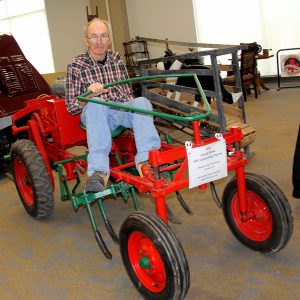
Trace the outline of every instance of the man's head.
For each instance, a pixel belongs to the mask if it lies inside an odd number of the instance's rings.
[[[109,23],[98,18],[94,18],[94,19],[87,23],[84,28],[84,37],[85,43],[87,46],[89,50],[89,52],[93,59],[98,60],[102,60],[105,58],[106,52],[110,44],[110,29],[109,31],[110,26]]]

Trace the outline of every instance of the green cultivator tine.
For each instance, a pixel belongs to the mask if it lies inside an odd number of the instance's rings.
[[[96,240],[101,250],[108,259],[112,259],[112,256],[99,230],[98,230],[96,222],[93,213],[91,205],[97,201],[97,204],[104,222],[106,228],[113,241],[117,244],[119,243],[119,239],[110,222],[106,214],[102,201],[106,196],[111,195],[117,196],[116,195],[120,194],[126,199],[128,198],[131,192],[136,210],[139,210],[137,199],[135,192],[134,187],[123,182],[118,183],[110,185],[108,188],[101,192],[95,193],[86,193],[85,191],[80,193],[71,195],[71,199],[74,209],[76,210],[80,207],[86,207]]]

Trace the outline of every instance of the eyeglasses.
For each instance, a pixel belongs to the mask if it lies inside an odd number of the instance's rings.
[[[86,37],[89,39],[94,42],[97,42],[98,40],[98,39],[103,41],[107,41],[109,38],[109,34],[107,33],[102,33],[104,34],[96,35],[94,34],[89,37]]]

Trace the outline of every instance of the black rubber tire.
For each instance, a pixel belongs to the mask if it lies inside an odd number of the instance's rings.
[[[234,217],[234,208],[233,200],[237,193],[237,182],[235,177],[227,184],[224,190],[222,198],[224,217],[230,229],[236,238],[242,243],[253,250],[263,253],[271,253],[278,252],[286,246],[293,232],[293,218],[291,209],[287,199],[278,186],[271,180],[265,176],[251,173],[246,173],[245,176],[247,193],[251,193],[259,198],[259,200],[265,207],[264,211],[268,211],[270,219],[269,222],[262,221],[259,228],[253,228],[253,234],[256,235],[255,229],[264,231],[263,225],[267,231],[267,226],[271,225],[270,234],[264,239],[253,239],[250,232],[249,236],[248,236],[240,230],[239,220],[237,221],[237,216]],[[252,220],[259,221],[260,216],[255,214],[259,212],[259,207],[256,213],[255,208],[253,210],[255,216]],[[248,201],[255,201],[252,197],[248,197]],[[250,203],[250,207],[254,207],[255,203]]]
[[[54,195],[50,177],[48,170],[42,157],[36,146],[29,140],[21,139],[12,144],[11,151],[11,157],[13,168],[13,173],[15,184],[23,205],[29,215],[37,219],[43,219],[47,218],[52,214],[54,206]],[[26,183],[24,183],[26,179]]]
[[[183,248],[175,235],[169,226],[160,218],[154,214],[143,212],[137,212],[128,216],[121,227],[119,236],[120,242],[120,249],[124,265],[129,276],[134,285],[143,296],[146,299],[164,300],[171,299],[175,300],[184,298],[189,288],[190,278],[189,268]],[[165,285],[161,291],[155,292],[147,288],[139,278],[132,266],[129,255],[129,246],[128,242],[131,235],[136,233],[144,235],[151,241],[158,252],[163,263],[163,267],[165,271],[166,277]]]

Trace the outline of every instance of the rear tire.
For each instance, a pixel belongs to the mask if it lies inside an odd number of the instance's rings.
[[[48,170],[42,157],[36,146],[29,140],[19,140],[14,143],[11,148],[11,157],[13,168],[13,173],[15,184],[23,205],[29,215],[37,219],[43,219],[48,217],[52,214],[54,205],[54,195],[50,177]]]
[[[167,224],[157,216],[151,213],[139,212],[130,215],[124,222],[120,231],[120,249],[124,265],[131,280],[137,289],[143,296],[146,299],[164,300],[171,299],[175,300],[184,299],[189,287],[189,281],[190,277],[188,264],[182,247],[175,235]]]
[[[285,196],[277,185],[267,177],[260,175],[249,173],[245,173],[247,205],[253,216],[246,221],[242,220],[239,208],[239,203],[237,193],[237,182],[235,177],[225,187],[222,199],[224,216],[230,229],[237,239],[246,246],[256,251],[263,253],[270,253],[277,252],[284,248],[288,242],[293,232],[293,219],[291,209]]]

